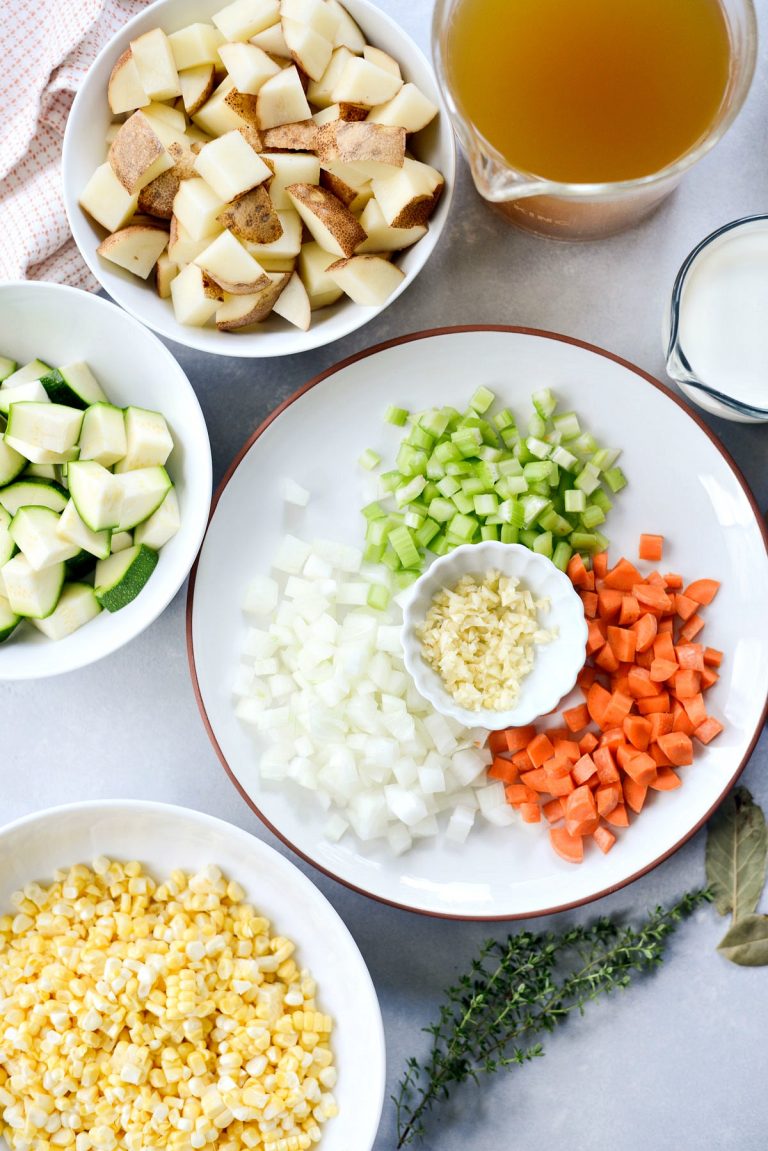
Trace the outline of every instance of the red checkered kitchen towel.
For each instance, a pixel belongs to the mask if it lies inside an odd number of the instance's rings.
[[[74,94],[102,45],[147,4],[145,0],[0,0],[0,58],[4,63],[0,83],[0,110],[3,125],[0,147],[0,280],[43,279],[96,291],[99,287],[79,255],[67,225],[61,182],[61,154],[64,129]]]

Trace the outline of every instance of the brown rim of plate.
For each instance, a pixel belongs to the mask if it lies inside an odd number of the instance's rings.
[[[757,743],[768,715],[768,697],[746,753],[717,799],[700,820],[669,849],[622,881],[608,886],[586,897],[546,908],[505,915],[461,915],[412,907],[370,892],[341,877],[303,852],[270,822],[242,786],[229,765],[218,743],[207,713],[197,677],[192,636],[192,621],[199,554],[190,573],[186,610],[187,650],[193,688],[203,723],[219,760],[241,797],[267,828],[289,849],[317,870],[355,892],[379,903],[432,918],[473,922],[499,922],[520,920],[553,914],[581,907],[622,889],[648,873],[671,856],[700,830],[717,808],[744,770]],[[242,459],[267,428],[291,405],[312,388],[348,366],[395,346],[433,337],[474,332],[499,332],[528,335],[569,344],[611,360],[632,372],[660,391],[690,417],[708,437],[723,457],[741,486],[754,514],[768,553],[768,528],[749,486],[737,464],[702,418],[694,412],[664,384],[629,361],[585,341],[545,330],[511,325],[463,325],[434,328],[408,334],[388,340],[343,359],[307,382],[275,408],[250,436],[228,468],[213,497],[209,519],[209,525],[222,495]]]

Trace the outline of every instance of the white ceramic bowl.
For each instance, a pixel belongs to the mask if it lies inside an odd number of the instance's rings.
[[[28,817],[0,829],[0,914],[10,909],[10,895],[28,882],[50,883],[53,870],[80,862],[88,864],[99,854],[118,861],[139,860],[156,878],[176,868],[193,871],[213,863],[244,888],[248,901],[272,921],[275,928],[297,944],[297,960],[317,978],[320,1007],[334,1018],[333,1046],[339,1078],[334,1091],[341,1113],[323,1127],[322,1151],[368,1151],[373,1145],[382,1109],[385,1081],[385,1052],[382,1022],[376,994],[362,956],[344,923],[320,891],[287,859],[245,831],[199,812],[174,806],[134,801],[104,801],[54,808]]]
[[[254,333],[229,333],[178,324],[170,300],[159,299],[151,276],[147,283],[96,255],[96,249],[106,233],[78,205],[78,198],[94,170],[104,161],[106,154],[105,136],[111,117],[106,96],[108,78],[116,60],[137,36],[158,26],[169,33],[196,21],[210,21],[210,16],[222,7],[222,0],[158,0],[132,19],[103,49],[88,72],[72,106],[65,133],[62,174],[65,202],[72,234],[88,266],[112,298],[155,331],[183,345],[218,354],[243,357],[271,357],[307,351],[343,337],[371,320],[409,286],[426,262],[437,243],[448,215],[455,177],[456,154],[452,128],[429,63],[415,44],[392,19],[367,0],[345,0],[345,5],[372,44],[394,56],[401,65],[404,77],[414,82],[441,110],[436,120],[414,138],[413,149],[417,157],[441,171],[447,184],[423,239],[396,258],[406,278],[382,308],[361,307],[344,298],[334,305],[313,313],[311,328],[305,333],[276,317],[262,323]]]
[[[176,487],[181,513],[181,530],[162,548],[155,572],[135,600],[115,614],[106,611],[67,638],[53,643],[30,625],[22,624],[7,642],[0,645],[0,680],[34,679],[80,668],[113,652],[144,630],[164,609],[184,582],[199,549],[209,514],[212,478],[210,446],[206,426],[195,392],[175,359],[153,334],[113,304],[84,291],[42,282],[0,284],[0,350],[23,364],[38,357],[55,366],[82,359],[89,364],[110,400],[119,406],[132,404],[163,412],[176,442],[166,467]]]
[[[413,592],[404,609],[403,636],[404,663],[418,690],[438,711],[468,727],[479,727],[491,730],[526,725],[555,708],[574,686],[578,674],[584,663],[588,630],[581,601],[567,576],[547,558],[521,545],[485,541],[477,544],[465,544],[434,561],[413,586]],[[435,596],[443,589],[453,588],[464,575],[483,577],[492,571],[517,578],[523,587],[531,591],[535,599],[548,598],[550,609],[538,615],[542,627],[557,630],[557,637],[548,643],[536,645],[533,668],[521,682],[516,707],[503,711],[485,709],[471,710],[460,706],[446,689],[442,677],[424,661],[417,629],[423,622]]]

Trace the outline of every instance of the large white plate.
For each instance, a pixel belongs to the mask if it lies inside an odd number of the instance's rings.
[[[768,559],[762,525],[745,483],[708,429],[651,376],[603,351],[556,335],[513,329],[453,329],[407,337],[345,362],[308,385],[257,430],[221,487],[190,591],[188,621],[190,659],[203,717],[218,753],[244,798],[282,839],[307,860],[349,886],[396,905],[447,917],[510,918],[540,914],[585,902],[634,879],[670,854],[701,825],[732,784],[751,752],[764,719],[768,679]],[[401,432],[381,422],[387,403],[413,408],[450,403],[461,407],[480,383],[492,387],[508,406],[526,416],[532,389],[553,387],[565,410],[574,407],[603,444],[623,447],[622,465],[630,481],[607,521],[613,556],[636,557],[639,532],[662,533],[667,539],[663,569],[681,571],[687,578],[714,577],[724,585],[707,615],[706,642],[725,651],[721,680],[707,697],[711,711],[726,723],[726,731],[685,769],[682,789],[653,795],[642,816],[606,857],[591,851],[580,867],[557,859],[539,827],[477,828],[462,848],[430,840],[397,859],[385,848],[362,847],[349,837],[334,846],[322,838],[323,817],[309,794],[260,781],[253,741],[234,718],[230,689],[245,629],[240,607],[244,588],[254,573],[267,572],[281,535],[291,529],[359,544],[362,536],[358,456],[369,445],[392,457]],[[309,507],[289,523],[279,490],[288,475],[313,492]]]

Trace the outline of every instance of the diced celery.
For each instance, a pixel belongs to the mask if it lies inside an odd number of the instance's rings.
[[[622,469],[618,467],[607,469],[603,474],[603,479],[613,494],[615,494],[622,490],[626,485],[627,481]]]
[[[449,462],[446,466],[446,474],[452,476],[465,476],[471,474],[471,464],[465,460]]]
[[[419,547],[426,548],[440,531],[440,526],[434,519],[427,517],[422,522],[419,527],[415,530],[414,537]]]
[[[474,506],[473,497],[461,491],[452,496],[452,501],[456,510],[461,513],[466,515],[474,511]]]
[[[428,515],[434,520],[439,523],[446,523],[455,516],[456,509],[453,503],[446,499],[442,498],[437,498],[431,501],[428,510]]]
[[[545,510],[552,506],[550,501],[541,496],[529,494],[521,498],[520,502],[523,509],[523,522],[526,527],[530,527]]]
[[[508,523],[517,528],[522,527],[524,522],[524,509],[522,505],[518,500],[510,499],[503,502],[499,507],[499,515],[503,522]]]
[[[438,536],[434,537],[429,546],[433,554],[438,557],[445,555],[450,550],[445,533],[441,532]]]
[[[546,421],[552,416],[557,406],[557,401],[553,394],[549,388],[543,388],[533,393],[531,398],[534,407],[539,416]]]
[[[516,428],[516,421],[514,415],[509,409],[505,408],[493,416],[493,423],[499,432],[509,428]]]
[[[480,414],[485,413],[491,406],[495,399],[495,394],[486,387],[481,386],[474,393],[469,402],[472,409]]]
[[[385,550],[381,558],[381,562],[393,572],[400,570],[401,566],[401,562],[397,554],[392,547],[388,545]]]
[[[413,506],[410,506],[405,509],[404,520],[405,526],[411,529],[418,529],[421,525],[425,517],[421,509]]]
[[[483,541],[490,540],[498,541],[500,537],[499,526],[497,525],[486,524],[481,527],[481,538]]]
[[[519,433],[516,426],[512,425],[501,430],[500,435],[503,443],[508,449],[512,449],[520,440]]]
[[[499,505],[497,495],[490,493],[479,494],[474,497],[474,511],[477,516],[484,516],[495,515]]]
[[[398,470],[392,470],[387,472],[380,474],[379,479],[380,488],[387,493],[392,492],[401,484],[402,476]]]
[[[591,495],[591,503],[601,508],[606,514],[611,510],[613,505],[608,495],[603,488],[597,488]]]
[[[392,526],[388,518],[369,521],[366,532],[366,543],[371,545],[378,546],[385,543],[389,532]]]
[[[382,543],[379,544],[367,543],[363,551],[363,559],[366,563],[377,564],[381,561],[385,551],[385,545]]]
[[[435,441],[435,436],[431,435],[423,426],[416,425],[412,429],[406,441],[408,443],[415,448],[430,452],[432,451]]]
[[[571,447],[574,452],[584,455],[590,455],[596,451],[598,447],[597,442],[592,434],[588,432],[582,432],[578,437],[571,441]]]
[[[419,554],[410,530],[402,524],[390,531],[388,541],[403,567],[413,567],[419,564],[420,560]]]
[[[367,605],[376,610],[385,610],[389,604],[390,598],[390,594],[389,590],[384,584],[376,583],[371,583],[368,588],[367,599]]]
[[[465,427],[451,434],[451,439],[454,444],[463,458],[475,456],[482,442],[482,436],[478,428]]]
[[[605,514],[601,508],[594,504],[589,504],[581,516],[582,524],[587,531],[591,531],[596,527],[605,522]]]
[[[405,426],[409,414],[407,410],[390,404],[385,411],[385,421],[390,424],[397,426]]]
[[[537,535],[533,543],[532,550],[537,553],[545,556],[551,558],[552,554],[553,542],[552,532],[546,531]]]
[[[422,492],[426,485],[426,478],[422,475],[416,475],[406,484],[399,487],[395,490],[395,499],[398,507],[402,507],[418,497]]]
[[[544,460],[550,457],[552,450],[552,446],[542,439],[533,435],[529,435],[525,442],[528,452],[534,457],[539,460]]]
[[[461,490],[461,484],[452,476],[446,476],[438,481],[436,486],[441,495],[448,498],[454,495],[457,491]]]
[[[555,547],[552,556],[552,562],[560,571],[565,571],[569,561],[573,553],[573,549],[569,543],[564,540],[560,540]]]
[[[547,481],[540,481],[528,484],[528,489],[530,493],[540,496],[546,499],[550,499],[550,489]]]
[[[424,505],[425,514],[429,503],[440,494],[435,482],[429,481],[425,486],[418,502]]]
[[[608,538],[596,529],[593,533],[597,546],[597,551],[601,552],[607,550],[610,542]]]
[[[581,431],[579,421],[575,412],[568,412],[554,415],[552,420],[554,427],[561,435],[563,441],[568,441],[578,437]]]
[[[590,462],[600,471],[604,471],[610,468],[615,464],[621,453],[621,449],[611,449],[603,448],[596,451],[593,455]]]
[[[405,569],[393,573],[392,581],[396,590],[401,591],[414,583],[421,573],[417,570]]]
[[[574,488],[583,492],[588,496],[600,486],[600,476],[591,463],[587,463],[574,481]]]
[[[412,447],[409,443],[403,442],[400,446],[396,459],[396,464],[401,474],[408,477],[420,474],[425,471],[428,457],[423,450]]]
[[[570,472],[578,462],[576,457],[567,449],[559,445],[552,450],[551,459],[559,466]]]
[[[431,409],[420,416],[419,421],[420,426],[435,439],[439,439],[445,432],[451,418],[450,409],[442,408],[444,409]]]
[[[505,476],[520,476],[522,473],[522,466],[519,460],[513,457],[509,457],[501,461],[497,464],[500,475]]]
[[[570,537],[569,542],[575,551],[583,551],[589,553],[593,553],[600,550],[598,540],[595,534],[578,531],[573,531]]]
[[[533,461],[525,465],[523,469],[523,474],[526,480],[530,482],[549,481],[551,472],[550,463],[547,459],[543,461]]]
[[[528,437],[541,438],[546,434],[547,428],[547,422],[535,410],[529,420],[528,427]]]
[[[378,501],[374,501],[363,507],[362,512],[363,516],[368,520],[379,519],[384,517],[388,514]]]
[[[381,461],[381,456],[372,449],[368,448],[363,452],[358,461],[359,465],[367,470],[373,470]]]
[[[459,540],[464,543],[471,542],[477,533],[478,527],[477,520],[467,515],[459,513],[453,517],[448,526],[448,532]]]
[[[496,486],[497,493],[503,498],[507,498],[526,493],[529,487],[528,482],[523,475],[510,475],[502,477]]]
[[[586,507],[586,494],[583,490],[569,489],[564,492],[564,504],[566,513],[579,513],[584,511]]]
[[[520,530],[519,537],[519,542],[530,549],[533,550],[533,545],[538,537],[539,533],[531,529]]]
[[[501,525],[500,532],[500,538],[502,543],[517,543],[519,538],[519,529],[511,524],[506,523]]]
[[[487,487],[479,477],[473,475],[465,478],[461,482],[461,491],[466,495],[470,497],[481,494],[487,490]]]
[[[437,481],[445,476],[445,468],[433,452],[427,461],[426,474],[429,479]]]
[[[458,461],[461,457],[458,450],[451,440],[444,440],[436,445],[433,455],[444,465],[453,462]]]
[[[538,524],[546,531],[558,536],[568,536],[573,529],[573,525],[566,519],[557,513],[554,508],[551,508],[539,517]]]

